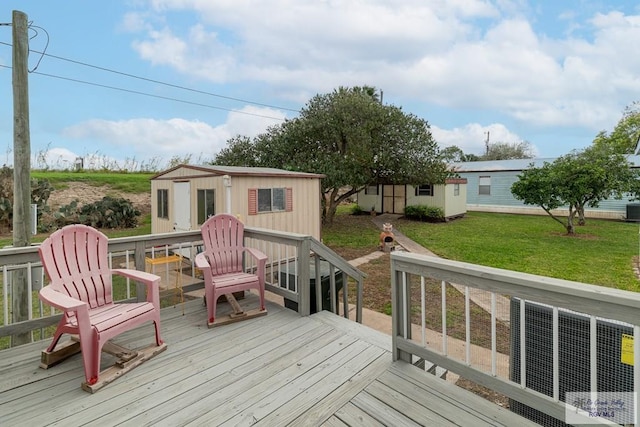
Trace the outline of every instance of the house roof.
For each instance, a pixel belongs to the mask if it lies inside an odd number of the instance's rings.
[[[535,167],[543,166],[544,162],[552,163],[556,158],[546,158],[532,159],[527,159],[494,160],[488,161],[458,162],[450,164],[455,172],[479,172],[502,171],[518,171],[526,169],[533,163]]]
[[[191,169],[202,172],[205,175],[210,175],[215,176],[219,175],[240,176],[262,176],[279,177],[302,178],[312,178],[321,179],[326,176],[322,174],[307,173],[305,172],[289,171],[275,168],[255,167],[226,166],[216,165],[188,165],[182,164],[161,172],[151,178],[153,180],[161,177],[166,174],[181,168]]]
[[[539,167],[543,166],[545,162],[551,163],[557,158],[540,158],[532,159],[527,159],[494,160],[490,161],[458,162],[450,164],[454,172],[496,172],[500,171],[504,172],[509,171],[520,171],[529,168],[532,163],[534,167]],[[640,156],[632,155],[628,155],[628,161],[635,167],[640,167]]]

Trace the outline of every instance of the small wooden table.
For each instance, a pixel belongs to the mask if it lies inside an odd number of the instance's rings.
[[[184,316],[184,296],[182,286],[182,266],[183,256],[176,254],[153,258],[147,257],[145,259],[146,263],[150,265],[152,270],[151,272],[155,274],[154,268],[158,265],[168,265],[176,262],[175,274],[176,272],[175,287],[175,293],[180,295],[180,300],[182,308],[182,313]]]

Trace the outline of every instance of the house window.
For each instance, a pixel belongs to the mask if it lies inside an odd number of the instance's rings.
[[[491,191],[491,177],[489,176],[480,176],[479,179],[479,190],[478,194],[481,195],[489,195],[491,194],[490,189]]]
[[[198,224],[202,224],[211,216],[215,214],[215,207],[214,194],[215,194],[213,189],[197,189],[197,204]]]
[[[248,202],[249,206],[249,215],[255,215],[259,213],[278,212],[291,212],[293,208],[292,196],[293,190],[292,188],[265,188],[263,189],[249,189],[248,194],[249,198]]]
[[[167,219],[169,218],[169,210],[168,193],[168,189],[157,189],[157,217]]]
[[[258,189],[258,212],[266,212],[285,211],[285,188],[274,188],[272,189]]]
[[[370,185],[366,187],[365,188],[365,194],[368,195],[378,195],[378,185]]]
[[[460,192],[460,184],[456,184],[458,183],[454,184],[454,196],[459,196]]]
[[[434,191],[433,185],[428,184],[426,185],[421,185],[415,188],[415,195],[418,196],[433,196]]]

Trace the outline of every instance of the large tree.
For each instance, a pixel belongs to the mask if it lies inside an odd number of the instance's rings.
[[[620,199],[624,193],[634,193],[638,175],[624,155],[617,152],[611,147],[594,145],[582,151],[576,151],[558,158],[551,163],[545,162],[542,167],[525,169],[511,189],[513,195],[526,204],[539,206],[555,220],[564,226],[568,234],[575,234],[574,220],[577,215],[579,225],[585,225],[584,211],[586,207],[597,207],[601,201],[612,197]],[[563,206],[569,207],[566,222],[551,211]]]
[[[325,221],[331,223],[339,204],[369,185],[381,183],[402,184],[442,184],[448,175],[446,164],[440,159],[437,144],[432,137],[428,123],[415,115],[403,112],[401,108],[380,103],[373,88],[369,87],[341,88],[332,92],[314,96],[301,111],[298,117],[271,128],[251,141],[238,136],[213,161],[218,164],[276,167],[286,169],[324,174],[326,178],[322,180],[323,206],[323,217]]]

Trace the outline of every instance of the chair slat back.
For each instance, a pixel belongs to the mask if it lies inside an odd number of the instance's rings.
[[[91,308],[99,307],[113,302],[111,277],[111,273],[108,261],[108,239],[104,234],[93,228],[83,225],[71,225],[56,231],[40,245],[39,250],[40,257],[50,282],[49,286],[72,297],[88,303]]]
[[[244,246],[243,240],[244,226],[242,222],[232,215],[226,214],[217,214],[208,219],[201,227],[201,231],[205,249],[204,253],[212,269],[212,274],[217,275],[230,273],[241,272],[242,270]]]

